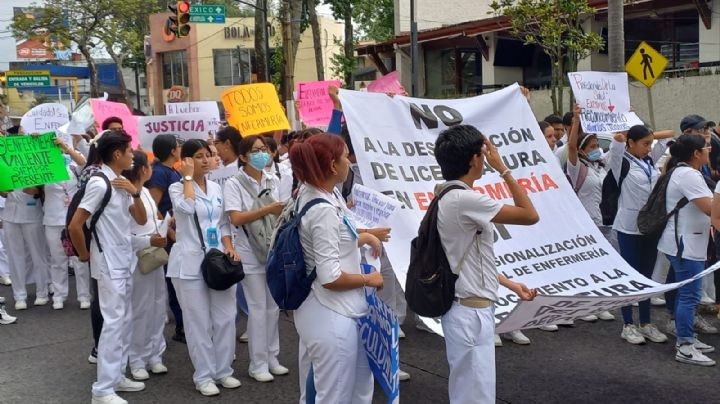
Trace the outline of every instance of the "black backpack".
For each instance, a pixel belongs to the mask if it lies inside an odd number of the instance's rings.
[[[619,182],[616,181],[611,169],[609,170],[602,184],[602,191],[600,207],[603,225],[608,226],[612,226],[618,211],[618,203],[621,191],[622,185],[630,170],[630,163],[627,159],[623,157]]]
[[[438,204],[441,198],[450,191],[464,188],[457,185],[451,185],[446,188],[437,196],[433,199],[420,225],[417,237],[411,241],[410,260],[406,281],[405,297],[408,305],[416,314],[426,317],[438,317],[443,315],[451,308],[455,294],[455,285],[458,275],[453,273],[442,245],[438,227]]]
[[[91,239],[93,236],[98,246],[99,252],[103,252],[96,230],[96,225],[105,208],[109,202],[112,194],[112,186],[109,180],[105,174],[101,172],[97,172],[90,177],[101,177],[104,181],[106,186],[106,190],[100,205],[97,210],[92,216],[89,227],[86,223],[82,226],[85,239],[86,248],[89,252]],[[75,193],[68,207],[66,218],[66,225],[61,234],[61,239],[67,256],[78,256],[77,250],[72,244],[68,228],[76,211],[84,196],[88,181]]]
[[[666,227],[668,220],[674,216],[675,224],[675,233],[676,241],[679,245],[677,223],[679,211],[690,202],[686,197],[681,198],[670,212],[667,212],[666,196],[671,177],[676,168],[680,166],[688,166],[682,162],[659,178],[650,195],[646,203],[639,212],[637,220],[638,229],[643,235],[655,236],[659,238]]]

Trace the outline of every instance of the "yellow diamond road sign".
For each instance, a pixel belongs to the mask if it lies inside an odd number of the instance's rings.
[[[668,63],[667,59],[643,40],[625,65],[626,72],[650,88],[661,75]]]

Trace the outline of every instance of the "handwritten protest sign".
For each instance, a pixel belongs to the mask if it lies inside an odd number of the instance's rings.
[[[195,102],[166,103],[166,115],[177,115],[188,114],[203,113],[209,115],[207,131],[214,133],[219,129],[220,123],[220,117],[218,105],[215,101],[199,101]]]
[[[332,81],[326,81],[304,82],[298,83],[298,96],[299,112],[302,119],[305,124],[311,126],[321,125],[326,126],[329,122],[332,115],[333,103],[328,94],[328,86],[340,87],[340,80],[334,80]]]
[[[388,219],[396,210],[400,209],[401,205],[398,201],[368,187],[359,184],[355,184],[352,190],[353,212],[358,223],[364,227],[369,228],[373,228],[382,225],[386,225]]]
[[[406,90],[399,81],[399,76],[397,71],[393,71],[370,83],[367,87],[367,91],[370,92],[393,93],[401,95],[406,95]]]
[[[55,131],[61,126],[69,122],[69,115],[67,107],[58,103],[44,103],[33,108],[23,115],[20,124],[25,134],[38,133],[45,133],[51,131]]]
[[[205,113],[197,113],[193,114],[173,115],[144,116],[138,118],[138,129],[140,137],[140,143],[144,150],[152,150],[152,143],[156,136],[163,134],[172,134],[184,139],[200,139],[207,140],[209,123],[211,117]]]
[[[32,136],[14,136],[0,137],[0,190],[4,191],[64,181],[70,178],[60,148],[54,144],[55,133],[49,132],[36,137]]]
[[[583,108],[581,116],[581,123],[583,131],[590,133],[596,133],[626,131],[631,127],[643,123],[637,115],[630,110],[627,73],[587,72],[569,72],[568,76],[573,92],[578,104]]]
[[[133,148],[135,147],[140,143],[138,131],[138,117],[133,115],[126,104],[102,100],[100,99],[91,99],[90,102],[92,109],[97,130],[100,132],[103,121],[108,118],[114,116],[120,118],[123,123],[123,129],[131,136]]]
[[[270,83],[259,83],[235,86],[223,92],[221,96],[225,110],[226,118],[229,124],[239,130],[243,136],[258,134],[278,130],[290,129],[290,125],[277,96],[274,86]]]

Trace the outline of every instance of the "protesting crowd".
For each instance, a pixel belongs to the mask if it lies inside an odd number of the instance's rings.
[[[442,176],[411,246],[407,280],[399,281],[385,247],[394,233],[390,227],[363,227],[354,217],[353,187],[364,184],[355,151],[360,146],[343,119],[343,108],[336,87],[327,90],[334,107],[328,127],[247,135],[236,127],[223,125],[206,139],[186,138],[170,133],[154,136],[151,149],[134,147],[122,118],[113,116],[98,122],[99,130],[52,140],[63,156],[69,180],[3,191],[0,283],[11,286],[15,312],[1,306],[0,324],[21,323],[22,311],[50,304],[54,310],[89,309],[94,342],[87,359],[98,368],[92,388],[92,403],[127,403],[117,393],[142,391],[155,375],[174,371],[163,364],[166,323],[174,321],[173,341],[187,344],[195,389],[203,396],[217,396],[222,390],[242,387],[234,372],[244,363],[250,378],[262,384],[289,374],[297,378],[301,403],[372,403],[375,384],[358,321],[369,314],[367,294],[372,292],[391,309],[395,321],[430,331],[420,317],[440,317],[449,368],[448,390],[450,403],[495,403],[495,349],[505,337],[518,344],[531,344],[521,330],[495,334],[496,308],[502,286],[523,301],[532,301],[539,292],[498,271],[494,249],[496,225],[533,226],[542,218],[525,183],[516,179],[500,148],[472,124],[449,125],[436,137],[432,151]],[[679,130],[655,130],[639,124],[612,134],[587,132],[582,129],[583,109],[581,104],[564,116],[550,115],[537,124],[565,177],[554,181],[568,181],[593,223],[628,264],[640,274],[661,284],[688,281],[716,262],[720,215],[720,140],[713,122],[695,114],[679,119]],[[711,367],[713,347],[698,340],[697,333],[719,333],[699,312],[702,304],[715,304],[716,278],[712,274],[623,309],[617,333],[630,344],[663,343],[675,336],[675,361]],[[289,369],[280,362],[279,311],[290,311],[299,339],[298,369]],[[498,174],[509,194],[505,203],[473,188],[488,170]],[[651,318],[651,305],[666,306],[672,321],[659,327]],[[587,322],[616,320],[606,309],[577,318]],[[248,345],[249,358],[236,357],[236,336]],[[69,302],[69,267],[74,273],[77,302]],[[539,326],[542,331],[555,332],[573,320]],[[43,138],[18,128],[7,135]],[[247,330],[237,330],[238,318],[247,313]],[[408,381],[411,375],[398,369],[395,378]],[[399,327],[393,338],[405,338]],[[34,283],[34,297],[25,287]]]

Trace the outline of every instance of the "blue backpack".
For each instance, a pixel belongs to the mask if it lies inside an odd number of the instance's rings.
[[[276,229],[272,239],[266,266],[266,275],[268,288],[275,302],[281,310],[297,310],[310,293],[311,286],[316,277],[315,268],[308,274],[304,257],[299,230],[301,220],[308,210],[317,204],[330,202],[322,198],[317,198],[308,202],[298,214],[297,210],[298,202],[290,203],[286,206],[278,220]]]

